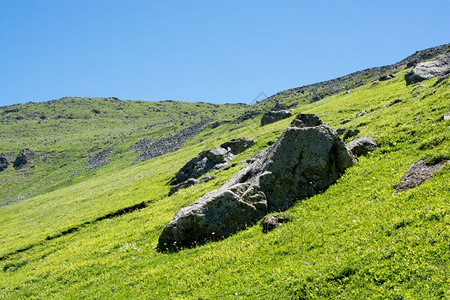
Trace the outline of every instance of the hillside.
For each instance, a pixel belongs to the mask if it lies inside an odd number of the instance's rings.
[[[420,186],[396,194],[394,187],[412,164],[422,159],[428,162],[443,161],[450,158],[449,143],[450,123],[442,117],[450,111],[450,80],[434,78],[406,86],[404,76],[418,62],[435,58],[449,49],[449,44],[420,52],[394,65],[362,71],[335,80],[281,92],[252,106],[240,104],[216,105],[204,103],[122,101],[114,98],[67,98],[41,103],[29,103],[0,108],[0,152],[13,157],[27,147],[35,152],[32,162],[17,170],[11,165],[0,173],[0,241],[0,298],[70,298],[230,299],[284,299],[351,298],[441,299],[449,296],[450,275],[447,267],[450,263],[449,240],[449,163]],[[276,104],[292,109],[293,113],[313,113],[334,129],[341,127],[343,119],[347,128],[360,130],[358,136],[370,135],[378,142],[378,149],[363,156],[334,184],[325,191],[295,204],[291,209],[275,214],[288,218],[288,222],[267,234],[262,232],[260,225],[251,226],[226,239],[175,252],[163,253],[156,251],[159,234],[178,210],[226,182],[242,167],[243,162],[276,141],[293,117],[261,127],[261,114]],[[179,191],[168,197],[170,179],[188,161],[199,153],[236,137],[248,137],[257,143],[234,158],[230,166],[211,173],[215,179]],[[379,78],[390,73],[395,75],[386,80]],[[367,114],[355,117],[363,109]],[[392,105],[394,99],[402,100]]]

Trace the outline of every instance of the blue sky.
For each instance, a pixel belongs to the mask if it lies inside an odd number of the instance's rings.
[[[248,1],[244,0],[206,1],[70,0],[0,0],[0,105],[51,100],[67,96],[105,97],[113,96],[121,99],[199,101],[219,103],[234,102],[250,102],[261,92],[270,95],[283,90],[333,78],[366,68],[394,63],[419,50],[450,42],[450,1],[383,1]]]

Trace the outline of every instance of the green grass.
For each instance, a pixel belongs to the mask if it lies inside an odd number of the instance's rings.
[[[183,164],[201,151],[234,137],[246,136],[257,141],[256,145],[235,158],[235,163],[245,160],[277,139],[291,120],[285,120],[259,128],[260,117],[237,125],[230,123],[204,131],[176,152],[136,165],[131,165],[132,157],[116,160],[81,177],[73,184],[0,208],[1,239],[0,284],[0,298],[11,299],[28,297],[76,299],[81,298],[214,299],[320,299],[436,299],[449,298],[450,272],[449,232],[450,166],[446,166],[421,186],[396,194],[393,188],[412,163],[424,158],[449,157],[449,121],[440,121],[440,117],[450,111],[449,80],[433,88],[436,79],[425,81],[418,97],[413,97],[415,86],[405,86],[402,72],[395,78],[372,87],[368,85],[309,104],[303,103],[301,97],[295,112],[314,113],[332,127],[338,128],[342,119],[352,118],[345,126],[362,130],[359,136],[370,135],[380,144],[377,150],[362,158],[325,192],[300,202],[282,214],[291,220],[268,234],[263,234],[260,225],[255,225],[224,240],[173,253],[164,254],[156,251],[158,236],[179,208],[187,205],[225,182],[240,168],[239,164],[228,169],[215,172],[216,179],[178,192],[166,198],[169,187],[166,183]],[[145,208],[113,218],[95,221],[106,214],[143,202],[148,203]],[[369,113],[356,119],[356,113],[364,108]],[[398,96],[403,102],[387,107]],[[58,236],[69,228],[77,228],[73,232]]]

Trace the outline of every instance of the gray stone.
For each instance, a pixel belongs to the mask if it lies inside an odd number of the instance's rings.
[[[352,141],[346,145],[347,148],[353,155],[358,156],[366,155],[369,152],[373,151],[377,148],[377,144],[374,139],[369,136],[364,136],[366,137],[356,138]]]
[[[356,129],[351,129],[347,131],[346,131],[343,136],[343,139],[346,140],[359,134],[360,130]]]
[[[430,179],[432,174],[437,171],[441,169],[443,166],[449,162],[448,160],[438,161],[431,163],[427,164],[422,159],[409,168],[405,174],[401,179],[398,185],[395,186],[395,192],[397,193],[405,190],[410,189],[419,185]]]
[[[279,110],[277,111],[270,111],[265,113],[262,118],[260,126],[263,126],[279,121],[292,116],[292,114],[290,111],[286,110]]]
[[[340,127],[335,131],[340,135],[342,135],[347,129],[347,127],[343,126],[341,127]]]
[[[341,124],[345,124],[351,121],[351,119],[346,119],[344,120],[343,120],[339,123]]]
[[[34,151],[27,148],[21,150],[15,160],[13,164],[13,166],[15,169],[19,169],[27,165],[31,164],[32,160],[33,161],[35,153]]]
[[[253,145],[254,141],[247,138],[236,138],[211,149],[200,153],[200,154],[189,161],[179,170],[169,184],[176,185],[185,181],[190,178],[198,178],[205,174],[219,169],[229,164],[231,160],[239,154]]]
[[[450,53],[445,53],[434,60],[420,63],[415,66],[412,70],[408,71],[405,75],[405,80],[407,85],[433,78],[439,76],[444,76],[450,72]]]
[[[394,99],[391,103],[390,103],[387,105],[388,107],[394,105],[398,103],[400,103],[403,101],[399,98]]]
[[[197,184],[201,182],[200,181],[196,179],[192,178],[189,178],[189,179],[174,186],[170,189],[168,196],[170,196],[176,192],[181,189],[187,188],[189,187]]]
[[[205,176],[201,178],[199,183],[204,183],[209,181],[215,179],[215,176]]]
[[[287,222],[288,220],[287,218],[276,216],[271,216],[264,218],[260,225],[264,228],[261,230],[265,233],[267,233]]]
[[[450,120],[450,112],[448,113],[443,116],[442,115],[442,120],[445,121]]]
[[[294,202],[311,196],[326,189],[338,179],[345,169],[352,165],[354,158],[348,151],[336,132],[321,121],[317,116],[310,114],[298,114],[280,137],[275,144],[257,154],[245,164],[243,168],[221,187],[208,193],[190,205],[179,210],[160,235],[158,246],[160,250],[181,246],[189,246],[206,241],[227,237],[235,232],[255,223],[269,212],[283,210],[292,206]]]
[[[363,111],[358,112],[356,116],[357,118],[365,115],[367,112],[366,110],[361,110]]]

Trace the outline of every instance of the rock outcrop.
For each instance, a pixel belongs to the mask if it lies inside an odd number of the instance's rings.
[[[4,170],[8,167],[10,163],[9,158],[6,154],[0,154],[0,172]]]
[[[85,169],[90,170],[95,169],[102,166],[108,164],[110,161],[109,156],[114,150],[113,146],[112,148],[107,148],[94,154],[90,156],[88,163],[90,166]]]
[[[15,169],[19,169],[25,166],[30,164],[33,161],[35,153],[34,151],[27,148],[21,150],[15,160],[13,164],[13,166]]]
[[[229,164],[232,159],[237,155],[250,147],[255,143],[254,141],[244,137],[245,138],[239,138],[233,139],[209,150],[201,152],[200,154],[189,161],[178,171],[170,183],[173,185],[177,185],[191,178],[198,178],[205,174],[219,169]]]
[[[229,236],[237,231],[255,223],[269,212],[283,210],[292,206],[295,201],[306,198],[326,189],[338,179],[345,169],[353,164],[353,158],[335,131],[321,121],[317,116],[310,114],[298,114],[274,145],[252,157],[243,168],[220,188],[208,193],[190,205],[179,210],[160,235],[158,246],[160,250],[181,246],[189,246],[209,240],[213,240]]]
[[[424,183],[426,181],[431,178],[431,175],[435,172],[441,169],[441,168],[450,161],[447,160],[439,161],[432,163],[424,163],[426,161],[420,160],[409,168],[405,174],[401,179],[398,185],[394,187],[396,193],[412,188]]]
[[[434,60],[420,63],[415,66],[412,70],[408,71],[405,75],[405,80],[407,85],[419,82],[424,80],[433,78],[439,76],[444,76],[450,73],[450,53],[445,53]]]
[[[360,130],[358,129],[350,129],[344,133],[343,138],[345,140],[346,140],[359,134]]]
[[[263,126],[279,121],[292,116],[292,114],[290,111],[286,110],[279,110],[275,111],[271,111],[264,113],[263,117],[262,117],[260,126]]]
[[[367,136],[360,138],[356,138],[352,141],[346,145],[347,149],[355,156],[360,156],[365,155],[369,152],[373,151],[377,148],[377,144],[374,139],[369,136]]]

